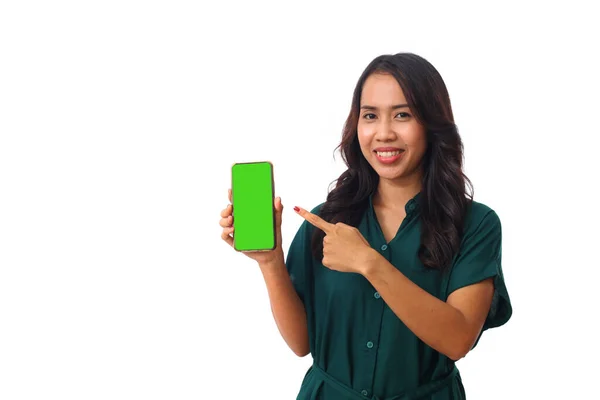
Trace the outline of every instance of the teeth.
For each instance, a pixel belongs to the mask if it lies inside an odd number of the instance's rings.
[[[392,157],[397,155],[400,154],[400,151],[396,151],[392,152],[386,151],[388,152],[377,152],[377,155],[381,157]]]

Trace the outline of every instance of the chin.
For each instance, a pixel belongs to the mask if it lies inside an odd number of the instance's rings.
[[[379,168],[374,168],[375,171],[380,178],[388,180],[395,180],[401,178],[403,178],[406,174],[406,172],[404,168],[385,168],[377,167]]]
[[[397,173],[393,174],[389,173],[378,173],[380,179],[383,179],[392,181],[400,179],[402,179],[406,176],[402,173]]]

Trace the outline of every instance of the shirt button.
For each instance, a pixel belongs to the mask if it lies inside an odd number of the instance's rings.
[[[375,298],[377,299],[381,298],[381,295],[377,292],[375,292],[374,295]]]
[[[369,349],[373,348],[374,345],[373,342],[369,341],[369,343],[368,341],[366,345]]]
[[[381,246],[381,250],[384,251],[388,248],[388,246],[384,244],[384,245]]]
[[[362,390],[361,393],[363,396],[368,396],[368,391],[366,390]]]

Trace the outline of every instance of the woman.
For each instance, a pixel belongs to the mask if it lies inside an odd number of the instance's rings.
[[[274,318],[285,341],[298,356],[312,355],[314,362],[305,377],[297,399],[306,400],[378,399],[383,400],[430,399],[434,400],[465,399],[465,394],[455,361],[465,356],[477,343],[482,331],[505,324],[513,313],[501,270],[501,225],[497,214],[490,208],[473,200],[466,190],[470,184],[462,169],[462,143],[455,124],[448,93],[441,76],[430,63],[414,53],[378,56],[366,67],[355,88],[351,110],[343,131],[341,153],[348,169],[341,175],[326,201],[309,211],[295,206],[295,211],[305,219],[292,242],[285,263],[282,248],[266,253],[245,253],[258,262],[267,286]],[[233,244],[233,211],[230,204],[221,214],[222,238]],[[275,200],[279,244],[281,240],[281,198]]]

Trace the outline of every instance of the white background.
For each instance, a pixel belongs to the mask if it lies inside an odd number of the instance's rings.
[[[284,201],[283,233],[285,250],[301,222],[291,209],[295,205],[310,208],[324,201],[328,186],[345,169],[339,157],[333,158],[357,78],[369,62],[379,54],[412,51],[432,61],[446,81],[465,148],[466,170],[475,187],[475,199],[497,210],[504,227],[504,273],[515,312],[506,326],[486,333],[475,351],[458,363],[469,399],[595,398],[597,394],[598,317],[599,237],[597,138],[599,75],[596,17],[584,3],[501,2],[494,7],[480,3],[370,2],[329,4],[290,3],[159,1],[48,2],[4,1],[0,6],[0,399],[294,399],[310,359],[299,359],[285,346],[273,321],[262,277],[254,262],[233,251],[220,239],[219,212],[226,204],[232,162],[268,159],[275,164],[276,191]]]

